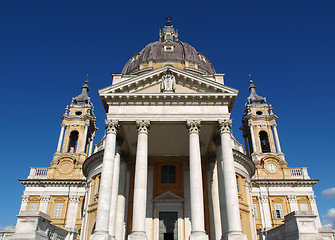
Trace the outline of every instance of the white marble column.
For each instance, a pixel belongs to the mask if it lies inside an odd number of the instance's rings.
[[[299,211],[299,208],[296,196],[294,195],[289,195],[287,196],[291,212],[295,211]]]
[[[83,135],[82,141],[81,152],[84,153],[86,152],[86,145],[87,141],[88,129],[89,126],[88,123],[85,123],[84,133],[84,137]]]
[[[277,148],[277,153],[281,153],[281,148],[278,134],[276,126],[278,126],[274,123],[272,126],[273,131],[274,135]]]
[[[136,121],[138,137],[135,168],[134,193],[133,208],[132,231],[128,238],[130,240],[147,240],[146,229],[146,214],[147,192],[147,179],[148,157],[148,136],[150,121]]]
[[[115,239],[118,240],[123,240],[126,224],[126,216],[125,212],[126,208],[126,188],[127,168],[127,164],[125,161],[125,156],[122,156],[122,160],[123,160],[120,165],[120,170],[119,189],[117,201],[117,206],[115,230]]]
[[[231,126],[231,119],[218,120],[219,126],[218,124],[221,140],[221,144],[222,158],[221,167],[223,182],[220,183],[220,190],[218,191],[223,191],[225,197],[223,207],[221,204],[221,209],[226,212],[227,219],[222,219],[221,222],[227,224],[227,231],[222,234],[222,239],[246,239],[246,237],[242,232],[240,216],[239,204],[235,171],[230,132]]]
[[[69,203],[67,217],[66,224],[66,228],[75,229],[76,219],[77,219],[78,205],[80,198],[78,195],[70,195],[69,199]]]
[[[86,233],[87,233],[86,229],[88,218],[88,214],[87,210],[88,210],[89,201],[91,194],[92,184],[91,180],[92,179],[88,180],[86,189],[85,194],[84,211],[83,215],[82,224],[81,239],[87,239],[86,237]]]
[[[88,156],[92,155],[93,148],[93,144],[95,133],[93,133],[90,139],[89,149],[88,154]]]
[[[314,194],[313,195],[309,195],[308,197],[310,204],[311,208],[315,215],[317,215],[316,222],[318,228],[322,228],[322,226],[319,215],[317,206],[316,202],[316,198]]]
[[[271,228],[272,228],[271,219],[271,214],[269,206],[268,197],[268,195],[259,195],[258,197],[260,209],[261,214],[262,218],[262,224],[264,229],[267,230]]]
[[[256,146],[256,142],[254,132],[253,126],[255,126],[251,123],[249,123],[250,134],[251,136],[252,146],[253,150],[252,153],[256,153],[258,152]],[[250,154],[251,156],[251,152],[250,150]]]
[[[61,127],[61,129],[58,142],[57,148],[57,152],[60,152],[61,151],[61,147],[63,139],[65,128],[65,124],[62,124]]]
[[[216,159],[218,155],[216,154],[215,156],[211,156],[211,158],[208,166],[209,168],[208,178],[209,194],[209,202],[211,207],[210,210],[211,235],[213,240],[220,240],[221,238],[222,232],[221,225],[220,204],[219,198],[218,179],[217,164],[218,160]]]
[[[109,232],[109,223],[110,209],[112,186],[113,174],[114,162],[116,143],[116,138],[119,127],[119,122],[116,120],[105,120],[107,130],[106,137],[106,142],[103,159],[100,186],[99,197],[98,202],[96,222],[96,227],[94,232],[91,236],[91,239],[96,240],[107,240],[111,239]]]
[[[190,195],[190,181],[189,162],[187,161],[183,161],[182,164],[183,168],[184,182],[183,180],[184,194],[184,217],[185,227],[184,238],[182,239],[189,239],[189,237],[191,233],[191,213],[190,204],[191,206],[190,200],[191,202]]]
[[[20,213],[22,211],[27,211],[27,206],[29,199],[29,195],[22,195],[22,200],[20,209]]]
[[[200,132],[200,120],[187,120],[187,126],[189,134],[189,154],[190,176],[190,186],[191,208],[191,231],[190,240],[203,240],[208,239],[208,236],[205,231],[204,222],[203,188],[202,175],[201,157],[199,136]]]
[[[118,137],[117,140],[117,144],[115,157],[114,161],[113,180],[112,189],[111,204],[110,219],[109,234],[113,237],[115,238],[115,223],[116,219],[117,203],[119,183],[120,171],[121,152],[121,148],[123,141],[124,140]]]
[[[40,198],[39,212],[40,211],[44,213],[47,213],[47,209],[49,201],[50,201],[50,196],[48,195],[42,195]]]

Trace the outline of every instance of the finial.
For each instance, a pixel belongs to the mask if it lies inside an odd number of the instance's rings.
[[[90,75],[86,74],[86,77],[85,84],[89,83],[88,82],[88,76]]]
[[[165,18],[167,20],[167,24],[165,25],[170,26],[171,26],[171,22],[172,18],[169,16]]]
[[[253,80],[251,79],[252,75],[253,74],[249,73],[249,78],[250,78],[249,82],[252,83],[253,83]]]

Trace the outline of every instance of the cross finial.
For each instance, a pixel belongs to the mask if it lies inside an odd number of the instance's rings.
[[[86,77],[85,84],[89,83],[88,82],[88,76],[90,75],[86,74]]]
[[[170,26],[171,26],[171,21],[172,19],[169,15],[167,18],[166,16],[167,24],[165,25]]]

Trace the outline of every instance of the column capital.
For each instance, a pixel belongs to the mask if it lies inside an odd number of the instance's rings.
[[[296,203],[297,201],[297,199],[295,195],[288,195],[287,197],[289,202],[292,203]]]
[[[276,122],[272,122],[271,124],[270,122],[270,126],[277,128],[275,127],[277,127],[277,123]]]
[[[22,202],[28,202],[29,200],[29,195],[22,195]]]
[[[138,134],[140,133],[144,133],[148,134],[150,129],[150,121],[148,120],[137,120],[136,123],[137,132]]]
[[[50,195],[43,195],[40,197],[40,201],[43,202],[49,202],[50,200]]]
[[[193,133],[197,133],[198,135],[200,132],[200,130],[201,120],[187,120],[186,126],[189,132],[189,134]]]
[[[266,195],[260,195],[256,197],[262,202],[265,203],[269,202],[268,201],[268,196]]]
[[[231,129],[232,125],[232,120],[230,119],[222,119],[224,120],[219,119],[218,121],[218,125],[219,131],[221,135],[226,132],[228,132],[229,133]]]
[[[309,195],[308,198],[310,202],[315,202],[316,196],[314,195]]]
[[[118,120],[105,120],[105,126],[107,133],[107,134],[112,133],[116,135],[118,132],[118,128],[119,130],[120,125]]]
[[[253,127],[255,124],[249,121],[248,124],[249,127]]]
[[[80,196],[75,194],[74,195],[70,195],[69,197],[69,201],[72,202],[76,203],[80,201]]]

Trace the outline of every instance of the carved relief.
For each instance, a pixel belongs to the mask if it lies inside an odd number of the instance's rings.
[[[161,92],[174,92],[176,87],[176,82],[175,77],[172,73],[171,70],[167,69],[165,73],[162,78],[161,88]]]

